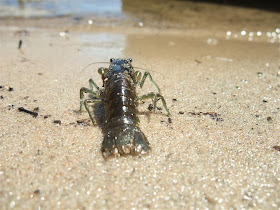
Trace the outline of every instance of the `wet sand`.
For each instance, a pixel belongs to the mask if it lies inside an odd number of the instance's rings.
[[[204,27],[206,19],[200,26],[198,19],[191,17],[199,24],[192,27],[183,19],[180,26],[172,28],[172,21],[164,20],[164,24],[158,27],[144,23],[142,27],[138,26],[140,20],[136,14],[128,20],[88,24],[85,17],[81,23],[68,22],[68,17],[38,20],[34,19],[25,19],[19,23],[17,19],[3,19],[0,23],[0,85],[5,86],[0,89],[0,111],[1,115],[0,130],[0,203],[3,209],[13,208],[18,209],[113,209],[117,208],[130,209],[163,209],[226,208],[279,209],[280,203],[279,151],[272,147],[279,145],[279,132],[280,46],[278,37],[267,36],[278,27],[273,20],[268,26],[266,15],[278,20],[279,14],[260,10],[257,16],[253,16],[255,9],[246,9],[252,20],[259,20],[258,25],[254,25],[250,21],[239,28],[238,21],[234,22],[211,23],[208,29]],[[164,110],[157,110],[155,114],[148,110],[149,101],[139,106],[140,127],[147,137],[152,147],[151,153],[145,156],[115,158],[105,161],[102,156],[100,150],[103,134],[100,126],[91,126],[87,112],[79,113],[79,91],[81,87],[87,87],[90,77],[100,85],[102,81],[97,72],[97,68],[108,64],[93,65],[82,71],[86,65],[93,62],[108,61],[112,57],[132,57],[134,66],[145,69],[150,69],[155,80],[161,89],[172,115],[170,124]],[[19,106],[31,110],[39,107],[39,116],[35,118],[28,114],[18,111]],[[143,89],[139,91],[139,95],[156,89],[148,80]],[[239,8],[232,8],[234,14],[242,14]],[[24,40],[21,49],[17,49],[19,39]],[[246,35],[240,35],[241,30],[246,30]],[[254,32],[251,40],[248,32]],[[262,32],[261,36],[256,35],[258,31]],[[53,122],[60,119],[61,124]],[[79,124],[80,119],[86,123]],[[259,18],[262,14],[263,22]]]

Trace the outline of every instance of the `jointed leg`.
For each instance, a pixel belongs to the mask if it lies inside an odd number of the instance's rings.
[[[94,91],[93,90],[93,85],[99,92],[100,89],[96,83],[91,79],[89,81],[90,90]]]
[[[158,93],[160,93],[160,89],[156,83],[154,81],[151,75],[148,71],[145,71],[145,72],[140,82],[139,81],[139,86],[142,88],[145,81],[147,77],[148,76],[151,82],[154,84],[158,91]],[[137,70],[136,75],[139,74],[140,74]],[[139,79],[140,81],[140,78]]]
[[[93,124],[94,125],[95,124],[91,113],[90,112],[88,104],[91,103],[102,103],[102,100],[100,99],[87,99],[84,101],[84,105],[88,113]]]
[[[168,108],[167,107],[166,102],[164,98],[160,93],[160,89],[156,83],[154,81],[151,75],[147,70],[144,74],[141,80],[141,73],[137,71],[136,70],[136,74],[139,86],[142,88],[147,77],[147,75],[153,84],[154,84],[158,91],[158,93],[151,92],[142,96],[137,99],[141,100],[152,99],[153,101],[154,110],[155,110],[157,101],[160,100],[161,100],[164,107],[168,115],[168,116],[172,116],[171,115]]]
[[[142,100],[151,99],[153,100],[154,111],[155,110],[157,101],[160,100],[161,100],[164,107],[168,115],[168,116],[172,116],[171,115],[168,108],[167,107],[166,102],[164,98],[161,94],[157,93],[150,92],[150,93],[143,95],[138,98],[138,100]]]
[[[83,87],[80,89],[80,112],[82,111],[82,107],[84,102],[84,93],[88,93],[90,94],[95,98],[100,99],[100,94],[96,92],[93,91],[93,90]]]

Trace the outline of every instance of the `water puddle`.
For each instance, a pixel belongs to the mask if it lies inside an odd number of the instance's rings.
[[[110,15],[115,17],[122,16],[122,0],[106,0],[106,4],[101,0],[52,0],[34,1],[26,0],[0,0],[0,17],[52,17],[70,15],[77,15],[81,16],[88,15],[96,15],[94,16],[103,15]]]

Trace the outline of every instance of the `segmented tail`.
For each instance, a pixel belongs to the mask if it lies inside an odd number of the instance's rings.
[[[122,125],[121,127],[117,127],[109,129],[105,135],[103,141],[101,151],[102,149],[102,155],[106,158],[110,156],[129,155],[127,154],[136,155],[141,154],[145,154],[151,149],[148,141],[144,134],[140,129],[138,126],[130,125]]]

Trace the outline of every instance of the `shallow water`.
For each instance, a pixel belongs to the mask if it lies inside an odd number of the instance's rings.
[[[34,1],[22,0],[2,0],[0,3],[0,17],[49,17],[71,15],[79,15],[79,16],[95,14],[96,15],[100,15],[109,14],[117,16],[122,16],[122,0],[106,0],[106,4],[101,0],[52,0]]]

